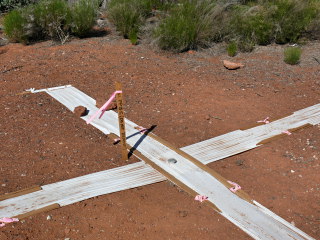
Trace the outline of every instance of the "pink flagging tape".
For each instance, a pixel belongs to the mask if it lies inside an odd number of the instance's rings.
[[[107,102],[93,115],[89,118],[90,119],[86,121],[87,124],[91,123],[97,116],[101,111],[101,114],[99,118],[101,118],[104,113],[106,109],[111,103],[115,98],[116,94],[119,94],[123,92],[121,91],[115,91],[111,96]]]
[[[19,219],[17,218],[12,218],[2,217],[4,218],[0,218],[0,227],[4,227],[6,224],[7,223],[19,222]]]
[[[202,202],[207,200],[209,198],[207,196],[201,195],[197,195],[195,198],[196,201],[198,201]]]
[[[134,128],[136,129],[141,133],[143,133],[147,131],[148,129],[141,126],[138,126]]]
[[[266,117],[264,120],[260,120],[256,122],[259,123],[263,123],[267,124],[270,123],[269,118],[270,117]]]
[[[234,193],[242,188],[241,187],[241,186],[234,182],[230,181],[227,182],[229,183],[234,186],[230,188],[228,189]]]
[[[292,133],[287,130],[288,131],[282,131],[283,134],[291,135]]]

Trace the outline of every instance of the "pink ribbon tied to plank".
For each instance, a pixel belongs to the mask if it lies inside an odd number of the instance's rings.
[[[106,110],[106,109],[111,103],[115,98],[116,94],[119,94],[123,92],[121,91],[115,91],[111,96],[107,102],[93,115],[90,118],[90,119],[85,122],[88,124],[94,120],[101,111],[101,114],[99,118],[101,118],[104,113]]]
[[[269,118],[270,117],[266,117],[264,120],[260,120],[256,122],[259,123],[263,123],[267,124],[270,123]]]
[[[234,186],[230,188],[228,189],[234,193],[242,188],[241,187],[241,186],[234,182],[230,181],[227,182],[229,183]]]
[[[287,130],[286,131],[282,131],[283,134],[291,135],[292,133]]]
[[[147,131],[148,129],[141,126],[138,126],[134,128],[136,129],[141,133],[143,133]]]
[[[197,195],[195,198],[196,201],[198,201],[202,202],[208,200],[208,197],[203,195]]]
[[[3,227],[7,224],[5,223],[19,222],[19,219],[17,218],[12,218],[2,217],[4,218],[0,218],[0,227]]]

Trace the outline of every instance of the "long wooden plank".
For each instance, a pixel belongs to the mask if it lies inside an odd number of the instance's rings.
[[[60,95],[58,98],[59,102],[60,101],[64,104],[69,105],[69,109],[73,111],[72,104],[75,104],[76,106],[81,105],[90,105],[90,107],[94,106],[95,102],[94,100],[80,92],[81,93],[79,96],[78,93],[74,94],[74,93],[70,95],[70,91],[69,93]],[[95,123],[100,129],[106,133],[110,133],[109,132],[102,123]],[[317,114],[313,112],[314,116],[314,122],[316,125],[319,121],[319,110]],[[151,171],[148,175],[154,175],[158,172],[152,170]],[[310,119],[310,116],[307,114],[311,115],[310,114],[310,110],[309,113],[304,115],[306,119]],[[163,176],[161,180],[161,174],[159,179],[154,179],[153,178],[154,182],[163,180]],[[75,99],[72,95],[78,95]],[[317,108],[319,109],[319,106],[315,105],[317,110]],[[221,143],[221,139],[217,139],[217,143],[219,140]],[[210,145],[213,142],[214,142],[212,138]],[[139,183],[143,183],[140,185],[142,185],[146,184],[142,182]],[[194,148],[197,144],[193,145],[192,145]],[[77,92],[79,90],[73,89]],[[134,174],[134,171],[130,173]],[[50,190],[54,191],[56,190],[52,189]],[[104,194],[102,190],[101,194]],[[307,112],[309,111],[305,111],[303,112]],[[225,134],[228,135],[230,134]],[[241,135],[240,138],[241,140]],[[1,212],[0,215],[1,217]],[[2,215],[5,216],[7,215]]]
[[[262,141],[271,139],[277,136],[285,135],[281,132],[292,129],[296,129],[307,124],[313,125],[320,124],[320,104],[315,105],[298,111],[289,116],[270,123],[245,130],[236,130],[226,134],[181,148],[181,149],[203,163],[206,164],[255,148],[262,145]],[[82,105],[93,112],[97,110],[95,106],[95,100],[72,86],[66,87],[68,88],[60,89],[48,90],[47,93],[63,104],[71,111],[77,106]],[[92,122],[94,126],[106,134],[114,132],[119,136],[118,130],[114,128],[110,130],[104,122],[104,117],[100,121]],[[86,116],[81,118],[86,119]],[[107,117],[105,121],[108,121]],[[134,125],[131,121],[131,125]]]
[[[165,180],[166,178],[149,166],[143,162],[139,162],[125,166],[112,169],[95,173],[47,185],[42,186],[42,190],[7,199],[0,202],[0,217],[10,217],[19,216],[56,204],[63,206],[67,205],[97,196],[114,192],[128,189]]]
[[[136,149],[160,169],[167,173],[167,177],[172,181],[178,180],[178,184],[181,183],[199,194],[209,196],[208,200],[218,208],[220,213],[242,229],[255,239],[313,239],[284,220],[278,221],[279,217],[274,214],[267,214],[260,206],[242,199],[230,192],[223,181],[221,181],[221,177],[217,178],[218,173],[212,174],[204,169],[206,168],[201,166],[201,162],[192,161],[173,149],[154,139],[145,135],[140,136],[135,128],[137,125],[128,120],[126,126],[128,138],[127,141],[134,149]],[[93,124],[106,129],[110,132],[119,135],[119,131],[117,128],[117,120],[115,112],[109,112],[103,116],[107,121],[94,120]],[[171,164],[168,160],[173,158],[178,162]],[[278,129],[274,130],[276,134]],[[89,116],[85,116],[84,119]]]

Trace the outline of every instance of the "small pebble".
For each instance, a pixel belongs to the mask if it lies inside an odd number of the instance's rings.
[[[87,115],[87,108],[83,106],[77,106],[74,110],[74,114],[79,117],[81,117]]]
[[[179,216],[182,217],[186,217],[188,214],[188,212],[186,211],[179,211]]]
[[[49,220],[53,219],[52,218],[52,216],[48,215],[46,219]]]

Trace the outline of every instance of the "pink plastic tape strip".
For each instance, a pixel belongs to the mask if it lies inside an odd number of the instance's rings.
[[[242,188],[241,187],[241,186],[234,182],[230,181],[227,182],[229,183],[234,186],[230,188],[228,189],[234,193]]]
[[[201,195],[197,195],[195,198],[196,201],[198,201],[202,202],[207,200],[209,198],[207,196]]]
[[[115,91],[111,96],[107,102],[93,115],[89,118],[90,119],[86,121],[87,124],[91,123],[98,115],[101,111],[101,114],[99,118],[101,118],[103,114],[105,111],[105,110],[111,103],[114,99],[117,93],[118,94],[122,93],[122,91]]]
[[[292,133],[287,130],[288,131],[282,131],[283,134],[291,135]]]
[[[264,120],[260,120],[256,122],[258,123],[263,123],[267,124],[270,123],[269,118],[268,116],[267,118],[265,118]]]
[[[0,227],[4,227],[6,224],[7,223],[19,222],[19,219],[17,218],[12,218],[2,217],[4,218],[0,218]]]

